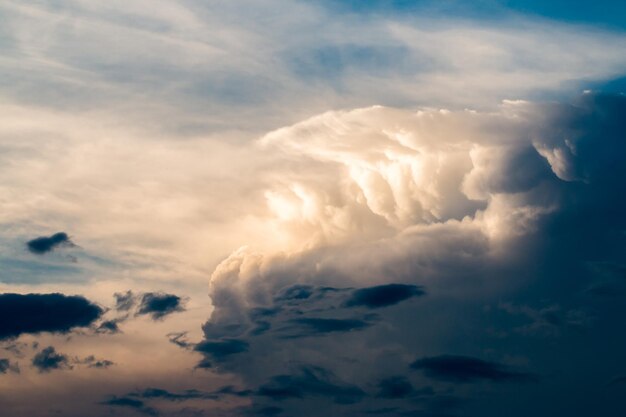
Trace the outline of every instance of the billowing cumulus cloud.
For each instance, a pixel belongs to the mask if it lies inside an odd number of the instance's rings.
[[[490,381],[498,382],[538,380],[524,360],[518,363],[502,351],[496,360],[483,360],[471,349],[468,355],[424,354],[422,360],[409,359],[422,345],[418,334],[423,331],[432,337],[437,325],[426,318],[440,319],[454,305],[507,293],[536,279],[531,274],[539,274],[555,299],[565,296],[557,290],[565,278],[558,270],[562,258],[577,253],[583,260],[596,248],[587,242],[609,249],[625,224],[617,212],[626,206],[626,200],[615,190],[623,187],[626,147],[623,137],[626,102],[624,97],[589,93],[568,104],[504,103],[498,112],[421,110],[410,112],[379,107],[343,112],[327,113],[266,135],[260,142],[262,149],[273,149],[307,167],[304,171],[281,170],[274,185],[265,192],[266,203],[275,216],[272,222],[290,243],[291,251],[260,253],[244,248],[233,253],[216,268],[209,283],[215,311],[204,327],[206,342],[218,346],[234,337],[247,348],[212,364],[245,379],[251,387],[262,385],[270,370],[289,370],[282,358],[288,354],[291,362],[352,375],[352,381],[371,398],[410,398],[413,387],[430,383]],[[481,314],[495,314],[486,334],[503,338],[531,336],[547,332],[562,334],[581,333],[592,323],[585,311],[556,305],[538,308],[502,303]],[[419,370],[406,377],[385,376],[382,365],[355,370],[356,364],[386,359],[394,351],[392,370]],[[460,404],[463,398],[448,398],[434,386],[423,406],[434,411],[438,404]],[[506,326],[518,335],[498,333],[499,320],[518,321],[523,318],[527,323]],[[542,251],[543,269],[523,270]],[[419,327],[399,315],[398,308],[418,319]],[[264,366],[253,366],[250,357],[264,356]],[[303,407],[288,404],[289,411],[306,414]],[[341,354],[345,345],[351,346],[350,361]],[[416,337],[404,338],[402,333],[416,332]],[[584,241],[573,246],[573,236]],[[594,212],[592,220],[579,221]],[[331,407],[332,398],[320,405]]]
[[[527,14],[516,13],[520,2],[400,1],[375,2],[287,0],[183,1],[4,0],[0,5],[0,169],[0,317],[11,317],[0,324],[0,388],[3,412],[12,415],[117,416],[368,416],[501,416],[625,416],[622,379],[626,372],[625,293],[626,168],[624,74],[626,70],[626,35],[619,29],[538,18],[532,11],[563,6],[528,4]],[[572,13],[608,9],[605,4],[566,8]],[[80,250],[69,248],[80,235]]]
[[[11,320],[3,320],[0,326],[0,340],[17,337],[22,334],[47,332],[58,333],[65,333],[76,327],[85,327],[90,325],[102,315],[103,309],[85,298],[80,296],[69,296],[58,294],[0,294],[0,317],[11,317]]]

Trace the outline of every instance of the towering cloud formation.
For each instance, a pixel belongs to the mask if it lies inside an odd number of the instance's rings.
[[[321,374],[332,368],[340,379],[351,374],[351,381],[400,381],[375,395],[391,398],[408,396],[420,376],[409,372],[409,357],[425,347],[415,341],[420,332],[439,337],[454,329],[436,329],[417,314],[439,316],[472,298],[485,299],[540,280],[545,297],[565,297],[553,290],[563,284],[564,275],[554,273],[564,257],[575,256],[582,262],[600,257],[615,260],[614,247],[624,244],[613,231],[624,230],[626,198],[616,190],[624,189],[626,174],[625,97],[585,94],[571,104],[536,104],[506,101],[497,113],[431,110],[411,112],[380,107],[324,114],[269,134],[260,141],[261,148],[283,153],[286,168],[276,168],[274,185],[264,193],[274,216],[272,222],[293,250],[260,255],[243,248],[224,260],[212,274],[210,288],[215,310],[204,328],[206,340],[198,346],[212,366],[237,373],[251,386],[274,387],[277,381],[301,381],[301,366],[315,366]],[[444,352],[432,352],[411,365],[427,376],[449,383],[480,380],[493,382],[534,379],[528,371],[513,371],[499,362]],[[286,408],[299,415],[315,415],[296,402]],[[416,318],[414,324],[398,319],[399,310]],[[368,401],[366,393],[351,396],[350,403]],[[321,403],[331,407],[338,399],[331,394]],[[259,397],[259,402],[289,397],[277,395]],[[424,300],[413,304],[406,300],[417,295]],[[263,366],[250,359],[262,354]],[[375,365],[356,370],[354,363]],[[347,357],[342,354],[345,345],[351,346]],[[367,387],[351,387],[352,394]],[[394,369],[397,375],[384,375]]]

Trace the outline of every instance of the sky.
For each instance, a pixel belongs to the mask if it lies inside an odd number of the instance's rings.
[[[620,417],[626,414],[626,95],[626,5],[619,1],[571,2],[567,1],[249,0],[5,0],[0,3],[0,416],[206,417],[501,417]]]

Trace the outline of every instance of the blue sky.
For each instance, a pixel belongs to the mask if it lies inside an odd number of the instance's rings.
[[[544,1],[536,0],[487,0],[469,1],[447,0],[439,1],[417,0],[373,0],[369,1],[349,0],[326,0],[330,7],[364,13],[377,13],[400,14],[443,13],[455,16],[471,18],[498,19],[512,13],[521,13],[533,17],[541,17],[561,21],[585,24],[622,30],[626,28],[626,22],[624,18],[626,7],[623,2],[616,0],[609,0],[597,2],[591,1],[578,1],[574,2],[566,0]]]

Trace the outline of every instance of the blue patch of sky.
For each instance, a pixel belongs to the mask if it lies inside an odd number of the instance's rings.
[[[604,0],[600,1],[576,0],[479,0],[472,1],[462,0],[323,0],[332,9],[359,13],[402,14],[420,13],[433,14],[444,14],[456,17],[493,19],[497,19],[512,13],[516,13],[574,23],[580,23],[613,29],[626,30],[626,0]]]

